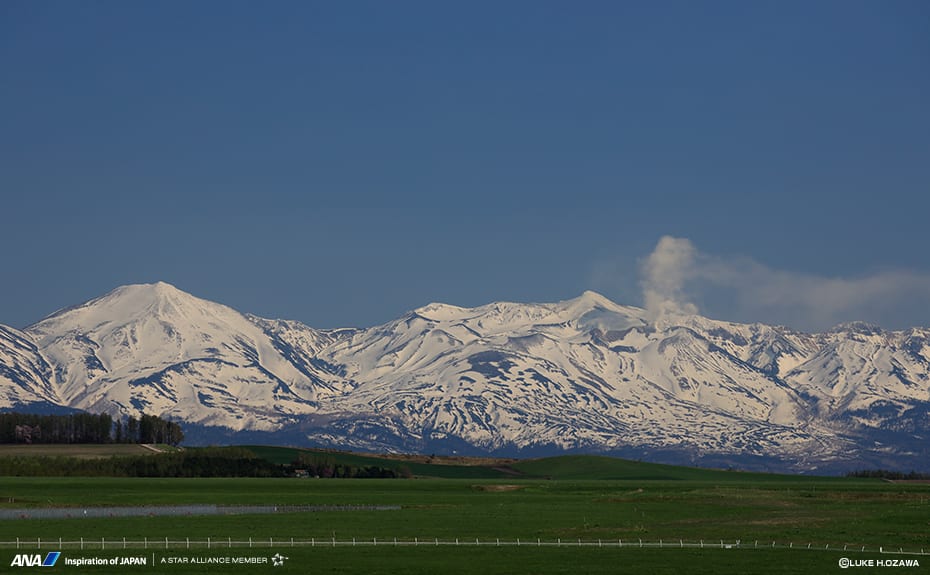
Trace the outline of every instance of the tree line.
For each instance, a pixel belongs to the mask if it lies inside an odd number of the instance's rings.
[[[11,412],[0,414],[0,443],[41,444],[126,443],[157,443],[175,445],[180,444],[184,438],[183,431],[179,424],[153,415],[143,414],[140,418],[130,417],[124,421],[120,419],[115,420],[108,414],[75,413],[63,415],[45,415]]]
[[[896,481],[907,480],[911,481],[918,480],[930,480],[930,474],[913,471],[906,473],[900,471],[896,471],[881,469],[876,469],[872,470],[860,470],[848,472],[845,476],[856,478],[867,478],[882,479]]]
[[[258,456],[247,448],[239,447],[211,447],[207,448],[190,448],[175,452],[134,456],[119,456],[91,460],[74,457],[20,456],[0,457],[0,476],[89,477],[172,477],[192,478],[229,477],[281,477],[378,478],[411,477],[409,470],[373,466],[357,466],[335,462],[330,458],[302,457],[289,464],[278,464]]]
[[[301,453],[290,465],[292,475],[320,478],[409,478],[413,475],[405,465],[398,468],[384,467],[375,465],[359,466],[343,463],[337,463],[333,457]]]
[[[179,424],[156,416],[143,414],[138,420],[130,415],[124,424],[120,421],[116,422],[114,432],[114,443],[152,443],[178,445],[184,440],[184,433]]]
[[[72,457],[17,456],[0,458],[0,476],[90,477],[288,477],[287,468],[259,458],[244,448],[199,448],[169,453],[133,456],[119,456],[91,460]]]

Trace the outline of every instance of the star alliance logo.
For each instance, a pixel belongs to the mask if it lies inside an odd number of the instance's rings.
[[[272,563],[274,567],[278,567],[283,566],[288,557],[283,556],[279,553],[271,557]]]

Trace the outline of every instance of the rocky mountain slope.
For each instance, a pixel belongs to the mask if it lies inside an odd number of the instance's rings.
[[[775,326],[730,323],[688,315],[656,323],[640,308],[619,305],[591,291],[569,301],[546,304],[494,303],[474,309],[431,303],[389,323],[366,329],[317,330],[294,321],[261,319],[192,296],[164,283],[123,286],[98,299],[56,313],[22,331],[0,327],[0,408],[72,408],[121,415],[151,413],[186,422],[189,440],[214,441],[237,434],[277,442],[296,442],[369,450],[525,454],[579,451],[614,453],[660,460],[771,469],[928,468],[924,438],[930,427],[930,329],[891,332],[863,324],[848,324],[822,334],[806,334]]]

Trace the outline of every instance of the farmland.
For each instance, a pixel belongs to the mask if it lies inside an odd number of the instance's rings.
[[[83,459],[96,459],[120,456],[151,455],[156,448],[148,448],[140,444],[79,444],[75,445],[61,444],[2,444],[0,448],[0,457],[73,457]]]
[[[349,573],[550,573],[579,572],[800,573],[836,569],[839,558],[889,558],[878,549],[930,550],[930,486],[857,479],[766,475],[670,467],[605,458],[579,456],[481,465],[405,462],[419,479],[89,478],[0,478],[0,508],[22,508],[202,504],[234,505],[255,504],[333,506],[326,511],[250,515],[14,520],[0,522],[0,541],[20,541],[22,548],[41,541],[43,553],[63,542],[84,540],[85,550],[65,546],[64,556],[98,555],[117,557],[140,553],[139,549],[119,550],[122,540],[145,542],[148,559],[281,553],[289,559],[279,572],[300,572]],[[157,565],[167,573],[200,573],[210,566],[191,563]],[[261,572],[269,565],[228,566],[233,573]],[[345,510],[345,506],[388,506],[391,510]],[[0,551],[0,565],[9,560],[17,551],[8,547]],[[919,571],[930,565],[930,558],[911,555],[921,561]],[[290,457],[272,447],[264,456]],[[223,549],[223,543],[239,541],[240,548]],[[116,572],[92,565],[86,572]],[[662,542],[662,548],[635,545]],[[689,548],[686,544],[706,544],[706,548]],[[356,466],[372,462],[354,459]]]

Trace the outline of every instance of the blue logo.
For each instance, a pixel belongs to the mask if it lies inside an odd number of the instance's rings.
[[[60,552],[50,552],[46,557],[42,565],[44,567],[53,567],[59,558],[61,554]]]

